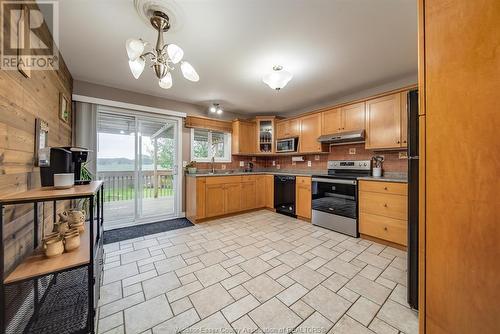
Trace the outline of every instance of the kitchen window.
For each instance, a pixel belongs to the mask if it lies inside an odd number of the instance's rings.
[[[210,162],[213,156],[216,162],[231,162],[231,134],[222,132],[213,131],[202,129],[191,129],[191,160],[198,162]]]

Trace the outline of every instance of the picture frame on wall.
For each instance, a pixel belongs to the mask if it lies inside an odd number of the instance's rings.
[[[35,166],[40,166],[40,158],[39,154],[40,150],[48,147],[49,124],[45,121],[39,118],[36,118],[35,123],[35,148],[34,152],[35,158]],[[47,158],[43,158],[43,160]]]
[[[62,93],[60,93],[59,113],[59,118],[65,123],[69,125],[70,123],[71,111],[71,107],[69,101],[66,96]]]

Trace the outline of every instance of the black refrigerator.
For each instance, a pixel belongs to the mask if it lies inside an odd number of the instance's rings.
[[[409,92],[407,96],[408,100],[407,106],[408,118],[408,211],[408,250],[407,255],[408,259],[407,282],[407,297],[409,305],[414,309],[418,309],[418,246],[419,240],[418,235],[419,191],[418,187],[419,181],[419,124],[418,101],[418,91],[414,90]]]

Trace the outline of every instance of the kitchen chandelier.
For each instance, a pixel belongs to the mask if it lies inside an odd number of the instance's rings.
[[[286,86],[288,82],[292,79],[293,75],[289,72],[283,69],[283,67],[279,65],[275,65],[273,68],[273,71],[267,74],[262,78],[263,82],[267,84],[269,87],[278,91]]]
[[[159,86],[164,89],[168,89],[172,87],[172,77],[171,72],[175,69],[173,65],[180,63],[180,68],[183,75],[187,80],[194,82],[199,81],[199,75],[190,63],[183,61],[184,52],[180,47],[174,44],[165,44],[163,38],[163,33],[170,29],[170,21],[168,15],[161,11],[156,10],[152,12],[150,19],[150,23],[158,32],[156,44],[155,48],[151,51],[145,52],[145,48],[148,43],[141,39],[131,38],[126,41],[126,49],[128,56],[130,69],[135,79],[138,79],[143,72],[147,58],[149,58],[156,75],[159,80]]]

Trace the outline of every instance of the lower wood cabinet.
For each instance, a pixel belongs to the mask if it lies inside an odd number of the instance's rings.
[[[311,200],[312,202],[311,193],[311,177],[297,176],[296,179],[296,215],[302,218],[311,219]]]
[[[273,208],[274,204],[274,175],[243,175],[241,176],[186,177],[186,216],[190,221],[194,222],[205,219],[243,211],[266,207]]]
[[[359,181],[359,230],[360,234],[376,238],[404,246],[407,245],[407,183],[380,182],[376,181]]]

